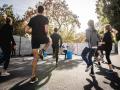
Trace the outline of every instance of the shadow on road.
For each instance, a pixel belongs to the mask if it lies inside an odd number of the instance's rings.
[[[113,88],[115,90],[120,90],[120,77],[119,77],[117,72],[110,73],[106,72],[108,69],[101,67],[100,70],[100,72],[96,72],[96,74],[104,76],[106,81],[103,81],[105,85],[106,84],[107,84],[111,86],[111,88]],[[108,82],[107,82],[109,79],[110,83]],[[106,80],[106,79],[107,79],[108,80]]]
[[[89,82],[89,84],[84,86],[84,90],[92,90],[92,86],[93,88],[94,86],[95,90],[105,90],[99,86],[98,82],[95,77],[92,77],[92,80],[88,79],[89,78],[85,79]]]
[[[51,67],[47,70],[43,72],[45,73],[40,74],[38,77],[39,81],[37,81],[37,82],[33,84],[29,83],[29,81],[30,80],[26,79],[18,83],[11,88],[9,89],[12,90],[34,90],[38,89],[43,86],[49,81],[52,74],[50,73],[57,67],[52,67],[54,66]],[[41,82],[43,79],[44,81],[45,82]],[[46,80],[44,80],[44,79],[45,79]]]
[[[58,67],[55,69],[57,70],[70,69],[71,69],[78,66],[79,64],[83,62],[83,60],[76,59],[74,60],[63,60],[59,61]]]
[[[30,75],[29,73],[31,73],[27,71],[28,69],[25,68],[30,68],[31,67],[30,62],[27,61],[26,62],[22,62],[20,63],[20,62],[17,62],[17,63],[12,63],[12,64],[10,64],[9,68],[10,67],[8,71],[10,72],[11,75],[10,76],[0,76],[0,83],[7,82],[7,81],[19,77],[20,76],[20,77],[24,77],[27,76],[28,74]],[[25,72],[24,74],[23,72]],[[26,73],[26,74],[25,74]]]
[[[106,78],[106,79],[110,81],[110,83],[109,83],[105,81],[103,81],[104,83],[110,85],[112,89],[113,88],[115,90],[120,90],[120,79],[117,72],[114,72],[114,73],[104,77]]]
[[[113,65],[113,68],[120,70],[120,67]]]

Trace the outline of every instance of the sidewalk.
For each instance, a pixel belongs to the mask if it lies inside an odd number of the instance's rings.
[[[86,66],[84,62],[81,58],[80,56],[74,56],[73,60],[70,61],[72,62],[65,61],[63,56],[60,56],[59,59],[59,63],[58,67],[55,67],[55,60],[53,60],[51,56],[48,56],[47,58],[48,60],[43,61],[39,61],[38,66],[38,75],[39,81],[34,84],[30,84],[28,81],[28,80],[31,75],[31,65],[32,57],[24,57],[12,58],[11,61],[9,68],[9,73],[10,71],[11,75],[7,77],[1,77],[0,75],[0,90],[120,90],[120,56],[118,55],[111,55],[111,57],[115,70],[114,68],[115,73],[114,74],[110,74],[106,73],[107,68],[108,68],[107,64],[102,64],[102,68],[98,68],[95,64],[95,77],[91,77],[89,76],[89,72],[85,72],[85,70]],[[0,68],[1,70],[1,66]]]

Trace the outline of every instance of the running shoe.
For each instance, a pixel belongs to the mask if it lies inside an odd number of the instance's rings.
[[[1,76],[9,76],[11,74],[6,71],[5,72],[1,72]]]
[[[37,77],[33,77],[30,79],[30,83],[34,83],[38,81],[38,78]]]
[[[88,72],[92,67],[92,65],[88,65],[86,68],[85,72]]]

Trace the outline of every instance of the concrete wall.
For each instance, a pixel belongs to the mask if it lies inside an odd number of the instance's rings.
[[[21,37],[21,45],[20,54],[23,55],[28,55],[32,54],[31,41],[30,39],[23,37]],[[14,39],[16,43],[16,54],[19,55],[19,51],[20,43],[20,36],[14,36]]]
[[[120,56],[120,40],[118,43],[118,53]]]
[[[20,54],[23,55],[28,55],[32,54],[31,44],[31,40],[27,39],[29,38],[21,37],[21,47]],[[20,36],[14,36],[14,39],[16,43],[16,55],[19,55],[19,51],[20,43]],[[0,52],[1,54],[1,50],[0,48]]]
[[[20,53],[22,56],[27,55],[31,55],[32,54],[31,41],[30,39],[23,37],[21,37],[21,46]],[[81,55],[81,53],[85,46],[87,46],[87,43],[73,43],[75,44],[71,43],[66,44],[70,47],[68,49],[72,51],[73,51],[74,54]],[[16,44],[16,54],[19,55],[20,40],[20,36],[14,36],[14,37]],[[50,46],[47,51],[48,54],[52,54],[52,50],[51,46]],[[118,47],[119,51],[118,49],[120,55],[120,41]],[[114,53],[115,49],[114,51],[114,44],[113,47],[112,53]],[[1,49],[0,51],[1,53]]]

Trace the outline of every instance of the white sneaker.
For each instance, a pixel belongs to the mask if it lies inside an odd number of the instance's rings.
[[[9,76],[11,74],[6,71],[5,72],[1,72],[1,76]]]

